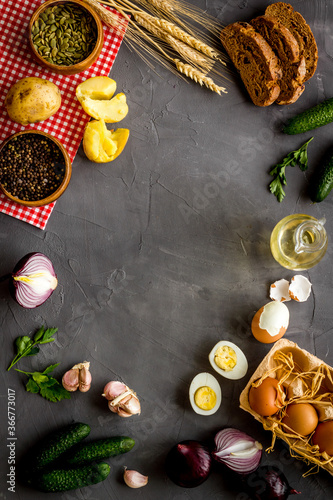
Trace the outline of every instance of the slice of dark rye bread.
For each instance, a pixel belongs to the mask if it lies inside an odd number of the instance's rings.
[[[262,36],[254,30],[250,24],[245,22],[236,22],[225,27],[222,31],[220,36],[222,44],[239,73],[242,80],[254,104],[258,106],[268,106],[274,102],[279,96],[280,90],[279,80],[281,80],[282,72],[279,61],[272,49]]]
[[[266,8],[265,14],[277,17],[282,24],[287,27],[296,39],[299,45],[301,54],[305,57],[306,69],[306,75],[304,81],[306,81],[312,77],[316,70],[318,58],[318,51],[316,42],[310,27],[306,22],[302,15],[295,11],[291,5],[283,2],[278,2],[270,5]]]
[[[277,104],[284,105],[294,103],[304,91],[305,87],[303,83],[306,73],[305,57],[300,55],[299,44],[289,30],[274,16],[262,15],[249,22],[259,34],[260,33],[270,46],[280,60],[283,76],[279,82],[280,88],[280,93],[276,101]]]

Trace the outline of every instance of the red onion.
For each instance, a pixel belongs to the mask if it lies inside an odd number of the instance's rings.
[[[248,474],[256,470],[260,462],[262,453],[262,445],[251,437],[245,433],[233,428],[226,428],[217,433],[214,440],[215,442],[216,449],[212,454],[213,458],[218,461],[223,463],[234,471],[240,474]]]
[[[259,500],[285,500],[290,496],[288,495],[301,494],[290,486],[286,477],[280,469],[274,466],[261,466],[254,472],[246,477],[243,481],[246,490],[252,498]]]
[[[58,282],[52,263],[44,254],[36,252],[34,253],[29,253],[20,260],[15,267],[11,275],[9,285],[12,296],[23,308],[34,308],[39,306],[47,300],[57,286]]]
[[[211,470],[212,462],[208,449],[199,442],[192,440],[187,440],[175,445],[168,454],[166,461],[166,468],[168,476],[173,482],[179,486],[187,488],[195,487],[203,483],[208,477]]]

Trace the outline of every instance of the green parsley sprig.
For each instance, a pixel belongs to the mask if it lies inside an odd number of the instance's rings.
[[[38,354],[39,350],[38,345],[48,343],[54,341],[53,335],[58,332],[58,328],[47,328],[46,331],[43,325],[36,333],[32,339],[28,336],[23,336],[17,337],[15,342],[16,350],[16,355],[7,370],[8,372],[12,367],[12,366],[18,362],[22,358],[26,356],[32,356]]]
[[[285,170],[287,166],[293,167],[298,165],[301,170],[304,171],[308,168],[308,161],[307,150],[308,144],[312,141],[313,137],[311,137],[306,143],[301,146],[298,150],[290,152],[282,161],[273,167],[270,171],[270,175],[274,177],[273,181],[269,184],[270,192],[276,196],[279,202],[282,202],[285,196],[285,192],[283,186],[287,185]]]
[[[35,394],[39,394],[46,399],[52,402],[56,402],[60,401],[64,399],[70,399],[70,393],[54,378],[49,375],[59,364],[59,363],[52,365],[48,366],[43,372],[28,372],[15,368],[15,370],[28,376],[28,381],[26,385],[26,389],[27,391]]]

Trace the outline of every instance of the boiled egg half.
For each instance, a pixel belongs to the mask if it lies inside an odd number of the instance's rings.
[[[220,341],[214,346],[209,355],[209,360],[212,367],[221,375],[229,379],[236,380],[244,377],[248,369],[248,363],[244,354],[238,346],[231,342],[227,341]]]
[[[209,373],[205,372],[204,373],[200,373],[195,376],[190,385],[189,392],[189,397],[192,408],[196,413],[207,416],[215,413],[220,408],[222,397],[220,385],[214,376]]]

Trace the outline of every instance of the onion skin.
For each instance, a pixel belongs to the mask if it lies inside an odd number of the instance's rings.
[[[243,481],[245,488],[251,499],[262,500],[286,500],[291,495],[301,493],[290,487],[286,477],[280,469],[274,466],[260,466],[256,471],[246,477]]]
[[[188,440],[175,445],[169,452],[166,459],[166,470],[167,474],[172,481],[179,486],[186,488],[192,488],[200,485],[207,479],[211,471],[212,463],[211,457],[207,448],[198,441]]]
[[[58,284],[57,277],[52,264],[49,258],[43,254],[38,252],[33,252],[24,256],[16,265],[10,277],[9,284],[9,290],[14,300],[21,306],[28,309],[36,308],[44,303],[51,295]]]

